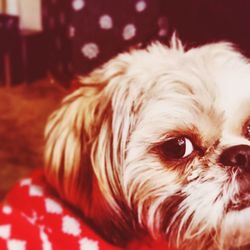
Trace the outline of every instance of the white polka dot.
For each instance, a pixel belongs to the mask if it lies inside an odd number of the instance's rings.
[[[48,213],[61,214],[62,212],[62,207],[55,201],[49,198],[45,199],[45,206],[46,210]]]
[[[99,53],[99,49],[97,45],[98,44],[92,43],[88,43],[84,45],[81,50],[85,57],[90,58],[88,59],[93,59],[97,57]]]
[[[2,211],[4,214],[8,214],[7,215],[12,213],[12,209],[11,206],[7,205],[4,205],[2,209]]]
[[[68,32],[69,38],[73,38],[75,35],[75,27],[71,26],[69,26]]]
[[[8,240],[7,243],[8,250],[25,250],[26,248],[26,243],[25,241],[17,240]]]
[[[79,242],[80,246],[80,250],[97,250],[99,249],[98,242],[87,238],[86,237],[82,239]]]
[[[123,30],[123,36],[124,40],[128,40],[132,39],[135,35],[136,33],[136,29],[135,25],[131,24],[129,24],[125,26]]]
[[[113,27],[113,23],[112,18],[108,15],[102,15],[99,20],[99,24],[102,29],[111,29]]]
[[[72,6],[75,11],[79,11],[79,10],[83,9],[84,5],[85,7],[85,2],[82,0],[73,0],[72,5]]]
[[[62,220],[62,231],[67,234],[75,236],[78,236],[81,232],[80,226],[79,222],[75,219],[69,216],[64,216]]]
[[[140,0],[142,1],[138,1],[135,6],[135,8],[137,12],[141,12],[145,10],[147,6],[146,3],[147,2]]]
[[[167,30],[162,28],[162,29],[159,30],[158,34],[161,38],[162,37],[167,35]]]
[[[168,32],[168,21],[167,17],[163,16],[161,17],[159,17],[158,20],[158,26],[159,28],[158,35],[162,37],[165,36],[167,36]]]
[[[41,196],[43,195],[43,191],[42,187],[35,185],[31,185],[29,189],[29,195],[32,196]]]
[[[8,225],[4,225],[0,226],[0,238],[7,239],[11,236],[10,235],[11,226],[7,224]]]

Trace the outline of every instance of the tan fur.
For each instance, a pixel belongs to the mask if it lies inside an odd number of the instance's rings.
[[[237,172],[230,174],[218,161],[219,154],[227,147],[238,144],[250,145],[249,140],[242,135],[242,128],[250,115],[250,67],[246,60],[227,43],[212,44],[186,51],[178,40],[173,39],[174,46],[169,48],[157,43],[144,50],[136,50],[119,55],[103,66],[81,80],[83,86],[64,99],[61,106],[50,118],[46,131],[46,171],[48,179],[65,199],[81,209],[85,217],[91,220],[106,237],[117,244],[124,245],[131,240],[147,235],[155,239],[164,239],[172,245],[189,249],[224,249],[250,244],[249,238],[242,228],[242,223],[246,223],[244,227],[250,227],[249,221],[243,222],[242,216],[232,215],[226,211],[228,204],[241,194],[238,187]],[[192,158],[175,163],[162,159],[157,151],[160,145],[167,140],[183,135],[187,136],[202,149],[203,155],[194,150]],[[231,238],[234,231],[227,228],[232,222],[241,235],[235,243]]]

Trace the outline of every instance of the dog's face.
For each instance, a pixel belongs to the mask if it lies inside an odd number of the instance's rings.
[[[120,55],[82,80],[82,87],[66,98],[59,109],[51,116],[46,132],[46,171],[49,180],[67,200],[82,209],[83,213],[111,240],[115,242],[132,239],[134,235],[149,234],[155,238],[165,239],[171,244],[189,249],[228,248],[246,247],[250,242],[250,66],[245,59],[227,44],[222,43],[209,45],[185,51],[177,40],[171,49],[156,43],[144,50],[137,50]]]

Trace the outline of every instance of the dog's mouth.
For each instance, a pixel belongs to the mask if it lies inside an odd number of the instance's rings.
[[[234,211],[239,211],[250,207],[250,175],[249,173],[245,174],[247,173],[238,172],[237,177],[236,175],[235,182],[231,184],[236,187],[235,191],[237,192],[233,195],[228,203],[226,210],[227,212]]]

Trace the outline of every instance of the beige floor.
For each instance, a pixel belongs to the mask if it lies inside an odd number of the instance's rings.
[[[48,115],[56,108],[66,91],[57,84],[52,84],[47,80],[42,80],[35,83],[28,85],[23,84],[12,88],[1,87],[0,90],[0,199],[2,199],[6,193],[17,180],[29,174],[35,167],[42,167],[43,163],[42,157],[43,139],[43,131]]]

